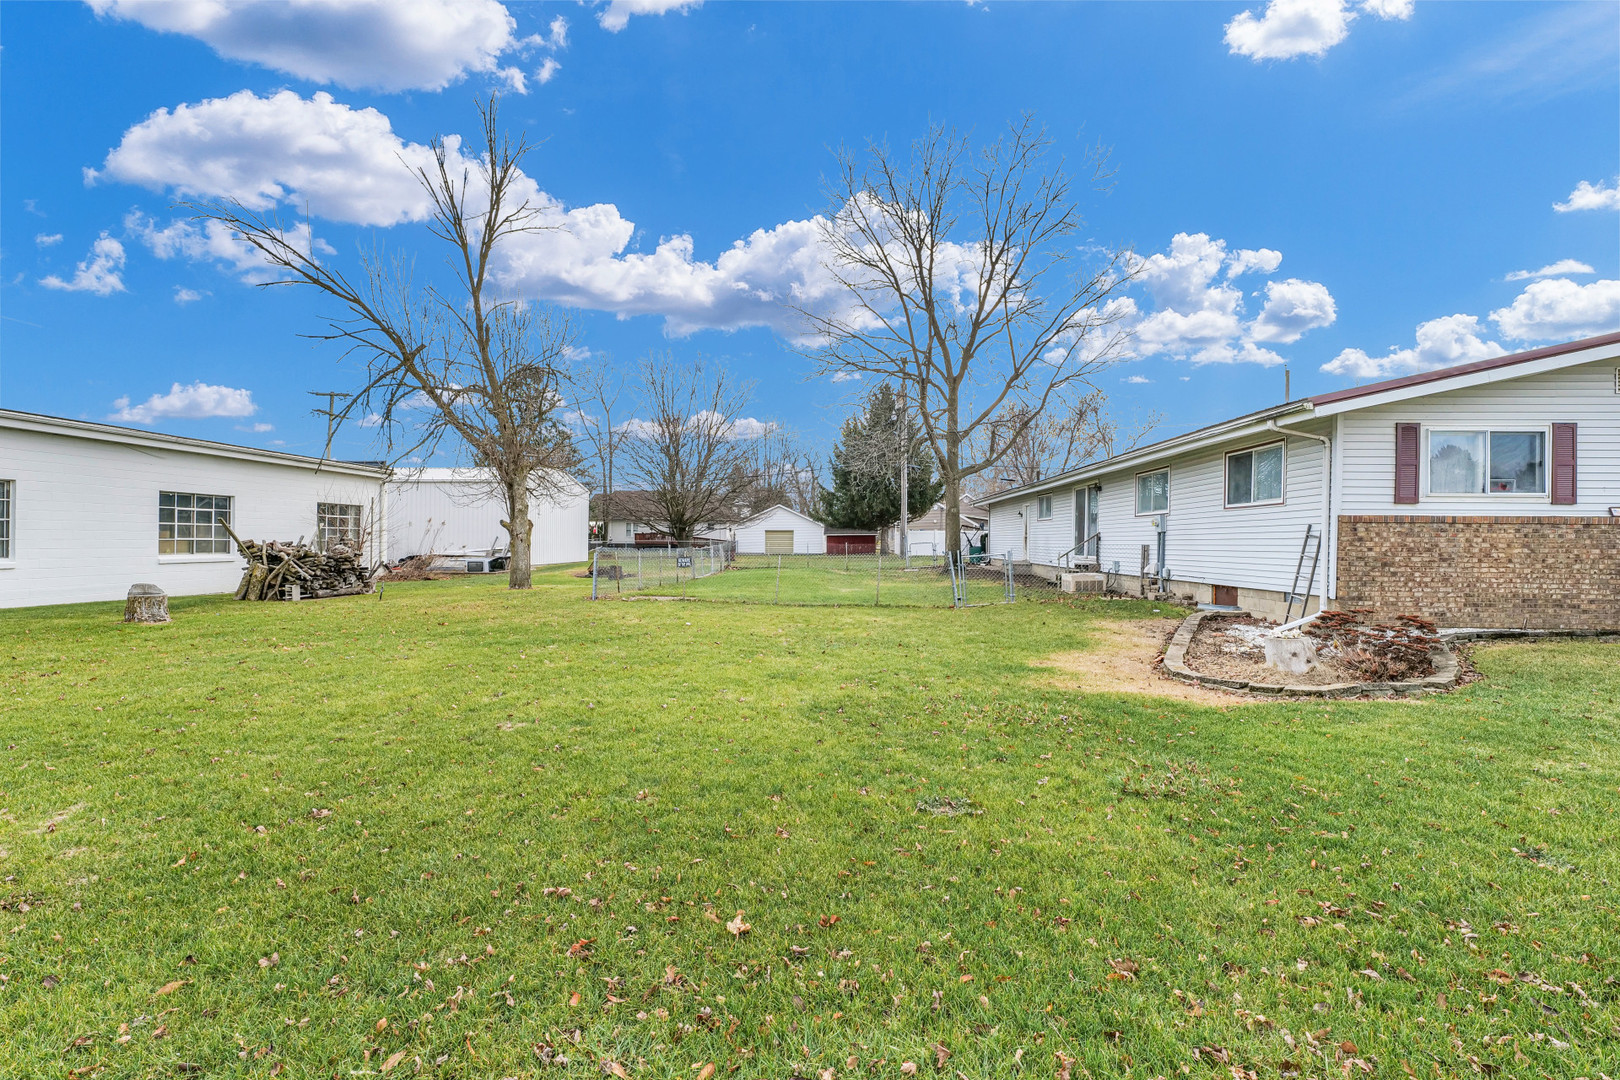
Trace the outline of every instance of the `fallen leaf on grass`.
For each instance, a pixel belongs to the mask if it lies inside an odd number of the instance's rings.
[[[163,996],[171,993],[179,989],[192,980],[175,980],[164,985],[157,990],[154,996]]]
[[[405,1058],[407,1051],[402,1049],[397,1051],[384,1061],[380,1068],[382,1072],[388,1072],[394,1068]]]
[[[266,957],[261,957],[258,961],[259,967],[265,969],[277,966],[279,963],[279,952],[274,952]]]
[[[696,1080],[710,1080],[713,1076],[716,1070],[714,1062],[710,1062],[705,1064],[698,1074]]]
[[[580,993],[576,991],[570,995],[569,1001],[568,1003],[571,1008],[579,1005],[581,998]]]
[[[629,1074],[622,1065],[614,1061],[608,1060],[604,1060],[601,1064],[601,1069],[604,1074],[611,1075],[618,1078],[618,1080],[629,1080]]]
[[[936,1068],[943,1069],[947,1060],[951,1057],[951,1052],[942,1044],[936,1043],[933,1048],[936,1064]]]
[[[903,1075],[910,1076],[916,1075],[918,1068],[914,1062],[906,1061],[901,1064],[900,1070]]]
[[[1127,958],[1112,959],[1108,961],[1114,972],[1108,977],[1112,978],[1134,979],[1139,969],[1139,964]]]
[[[739,937],[751,931],[752,926],[743,919],[744,914],[743,910],[738,910],[735,917],[725,924],[727,930],[735,937]]]

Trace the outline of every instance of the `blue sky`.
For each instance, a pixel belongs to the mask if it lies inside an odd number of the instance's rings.
[[[564,237],[528,250],[509,287],[575,309],[591,355],[627,365],[655,349],[716,359],[758,383],[752,412],[825,444],[835,432],[851,387],[816,376],[792,347],[782,297],[815,277],[814,227],[835,145],[915,138],[932,119],[987,137],[1030,109],[1070,155],[1095,142],[1111,148],[1116,184],[1086,201],[1086,243],[1131,248],[1144,262],[1132,294],[1137,355],[1098,377],[1121,417],[1158,410],[1169,434],[1281,400],[1285,360],[1297,395],[1620,328],[1620,4],[1274,1],[1269,4],[770,4],[617,0],[611,4],[379,3],[209,5],[8,3],[0,14],[0,406],[316,453],[325,433],[305,391],[351,388],[360,374],[335,346],[306,340],[332,308],[313,294],[248,284],[256,270],[225,237],[209,235],[173,205],[179,198],[238,195],[298,216],[307,204],[328,259],[352,268],[360,246],[416,251],[425,275],[440,265],[402,165],[436,134],[475,134],[477,96],[502,89],[502,122],[538,144],[525,166]],[[334,448],[340,456],[370,456],[374,433],[351,427]]]

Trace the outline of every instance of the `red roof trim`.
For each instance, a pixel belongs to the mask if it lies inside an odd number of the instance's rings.
[[[1620,332],[1540,348],[1485,360],[1378,382],[1367,385],[1315,396],[1309,399],[1314,406],[1355,398],[1486,370],[1509,366],[1605,345],[1620,344]]]

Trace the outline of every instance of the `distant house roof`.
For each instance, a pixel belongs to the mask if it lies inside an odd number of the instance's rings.
[[[96,422],[71,419],[0,408],[0,427],[35,431],[157,449],[171,449],[200,454],[317,470],[333,471],[379,478],[387,477],[391,471],[385,463],[340,461],[174,435]]]
[[[823,524],[805,514],[783,504],[777,503],[749,516],[739,524],[746,525],[777,512],[782,511],[818,528],[826,528]],[[859,532],[864,530],[837,530],[845,532]]]
[[[946,510],[944,502],[939,502],[924,514],[912,519],[909,523],[909,529],[928,530],[943,530],[945,526]],[[988,521],[989,512],[965,499],[960,502],[960,520],[965,525],[982,525]]]

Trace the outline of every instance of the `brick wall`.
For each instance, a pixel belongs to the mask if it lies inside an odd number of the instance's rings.
[[[1592,517],[1452,517],[1397,515],[1340,516],[1336,599],[1339,607],[1373,607],[1382,614],[1417,613],[1436,620],[1443,627],[1566,629],[1620,629],[1620,519]]]

